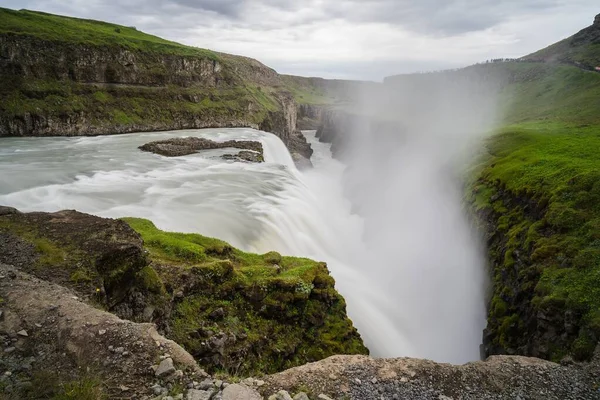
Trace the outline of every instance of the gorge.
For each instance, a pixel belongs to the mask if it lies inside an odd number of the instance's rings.
[[[39,381],[30,370],[63,368],[58,387],[90,378],[80,371],[92,369],[110,398],[197,398],[256,399],[260,397],[226,397],[225,382],[267,397],[281,389],[314,399],[473,398],[598,398],[599,278],[598,269],[598,112],[600,75],[593,71],[598,22],[558,45],[519,60],[480,64],[458,70],[388,77],[383,83],[308,78],[279,74],[256,60],[180,45],[127,27],[22,10],[0,10],[0,207],[0,243],[0,337],[5,345],[0,364],[8,373],[0,381],[0,391],[19,393],[24,382]],[[45,364],[26,363],[40,351]],[[162,375],[165,359],[176,365]],[[57,336],[56,350],[46,349]]]

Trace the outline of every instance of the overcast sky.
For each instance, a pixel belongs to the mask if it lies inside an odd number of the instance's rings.
[[[598,0],[293,0],[132,0],[125,1],[96,0],[0,0],[0,6],[17,9],[25,8],[66,15],[103,20],[138,28],[143,31],[186,44],[255,58],[283,73],[311,76],[379,80],[391,74],[459,67],[492,58],[522,56],[566,37],[591,24],[600,7]]]

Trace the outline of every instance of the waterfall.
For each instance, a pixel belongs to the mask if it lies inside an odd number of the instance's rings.
[[[328,145],[319,143],[312,132],[306,134],[315,151],[313,169],[302,173],[296,169],[289,153],[280,139],[271,134],[250,129],[208,129],[184,131],[76,138],[21,138],[3,139],[0,151],[0,204],[16,207],[23,211],[56,211],[62,209],[74,209],[105,217],[133,216],[151,219],[160,229],[183,232],[194,232],[223,239],[244,250],[262,253],[275,250],[287,255],[307,257],[327,262],[339,290],[347,301],[349,314],[375,356],[412,356],[459,363],[477,359],[480,331],[476,332],[469,320],[481,317],[462,300],[470,288],[462,286],[453,288],[456,292],[437,295],[434,290],[441,281],[469,284],[463,275],[470,271],[459,266],[461,261],[473,264],[461,256],[463,249],[457,249],[454,260],[443,259],[447,252],[425,266],[402,264],[402,260],[414,262],[415,256],[388,258],[388,252],[364,245],[365,221],[353,213],[350,201],[343,195],[342,178],[345,166],[331,158]],[[218,140],[261,140],[265,151],[265,164],[232,163],[219,158],[228,150],[212,150],[185,157],[168,158],[138,151],[137,146],[153,140],[192,135]],[[423,297],[416,293],[414,283],[420,279],[432,283]],[[450,318],[466,325],[462,327],[445,325]],[[411,201],[419,201],[417,193],[407,193]],[[450,272],[448,266],[459,268]],[[413,246],[414,252],[423,246]]]

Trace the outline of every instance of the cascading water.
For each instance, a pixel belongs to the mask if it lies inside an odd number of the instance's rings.
[[[351,203],[344,196],[342,184],[343,164],[331,158],[328,144],[318,143],[313,131],[306,134],[314,149],[314,169],[303,172],[296,170],[290,155],[281,141],[274,135],[249,129],[209,129],[201,130],[77,138],[3,138],[0,150],[0,204],[12,206],[24,211],[52,211],[72,209],[107,217],[135,216],[151,219],[159,228],[172,231],[195,232],[220,238],[244,250],[262,253],[273,250],[286,254],[313,258],[327,262],[348,305],[348,312],[374,355],[427,357],[441,361],[464,362],[478,358],[478,342],[474,334],[480,335],[482,324],[444,331],[439,323],[425,323],[428,319],[444,318],[439,311],[452,311],[458,322],[484,318],[480,315],[465,315],[473,312],[473,308],[461,309],[462,302],[455,302],[451,308],[435,305],[441,299],[432,292],[420,298],[411,286],[418,279],[438,281],[440,269],[428,264],[415,279],[415,265],[404,265],[383,256],[387,252],[365,247],[364,239],[364,220],[351,212]],[[207,151],[186,157],[169,158],[139,151],[136,147],[149,141],[191,135],[218,140],[241,139],[262,141],[265,151],[265,164],[232,163],[220,159],[227,149]],[[455,263],[458,275],[469,272]]]

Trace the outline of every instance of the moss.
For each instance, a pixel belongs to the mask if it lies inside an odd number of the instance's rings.
[[[184,296],[175,300],[168,322],[168,336],[185,347],[207,370],[241,376],[271,373],[337,354],[364,354],[368,353],[351,321],[347,318],[344,299],[334,290],[334,283],[325,264],[302,258],[284,257],[274,251],[262,255],[243,252],[222,241],[196,234],[169,233],[158,230],[150,221],[133,218],[123,219],[142,236],[157,272],[157,277],[148,269],[140,271],[139,278],[151,273],[153,283],[160,279],[175,292],[178,282],[184,282]]]
[[[139,271],[136,275],[136,281],[142,289],[156,294],[164,294],[166,291],[162,280],[159,276],[155,269],[150,266],[146,266]]]
[[[70,280],[75,283],[77,284],[82,282],[87,283],[91,283],[93,280],[89,272],[85,270],[81,269],[77,270],[71,274]]]
[[[590,333],[586,330],[582,330],[577,339],[572,343],[571,351],[575,359],[579,361],[588,360],[592,357],[597,344],[597,337],[595,337]]]
[[[578,127],[557,123],[537,123],[530,122],[504,128],[487,142],[489,155],[473,174],[469,185],[473,194],[469,197],[472,209],[484,218],[486,226],[492,227],[489,243],[490,263],[493,267],[494,294],[489,307],[488,329],[494,343],[528,355],[534,339],[549,351],[535,354],[552,360],[577,350],[579,356],[588,355],[589,340],[597,340],[599,336],[591,336],[584,340],[575,333],[581,330],[592,332],[591,323],[600,307],[600,249],[597,230],[600,213],[600,194],[597,187],[600,156],[594,149],[600,146],[599,125]],[[538,316],[544,314],[556,331],[556,337],[541,336],[537,330]],[[565,331],[565,315],[571,315],[575,330]]]
[[[42,237],[36,237],[31,239],[31,241],[34,245],[36,250],[40,253],[41,257],[38,260],[38,264],[41,266],[48,266],[60,264],[65,261],[65,250],[61,248],[47,239]]]

